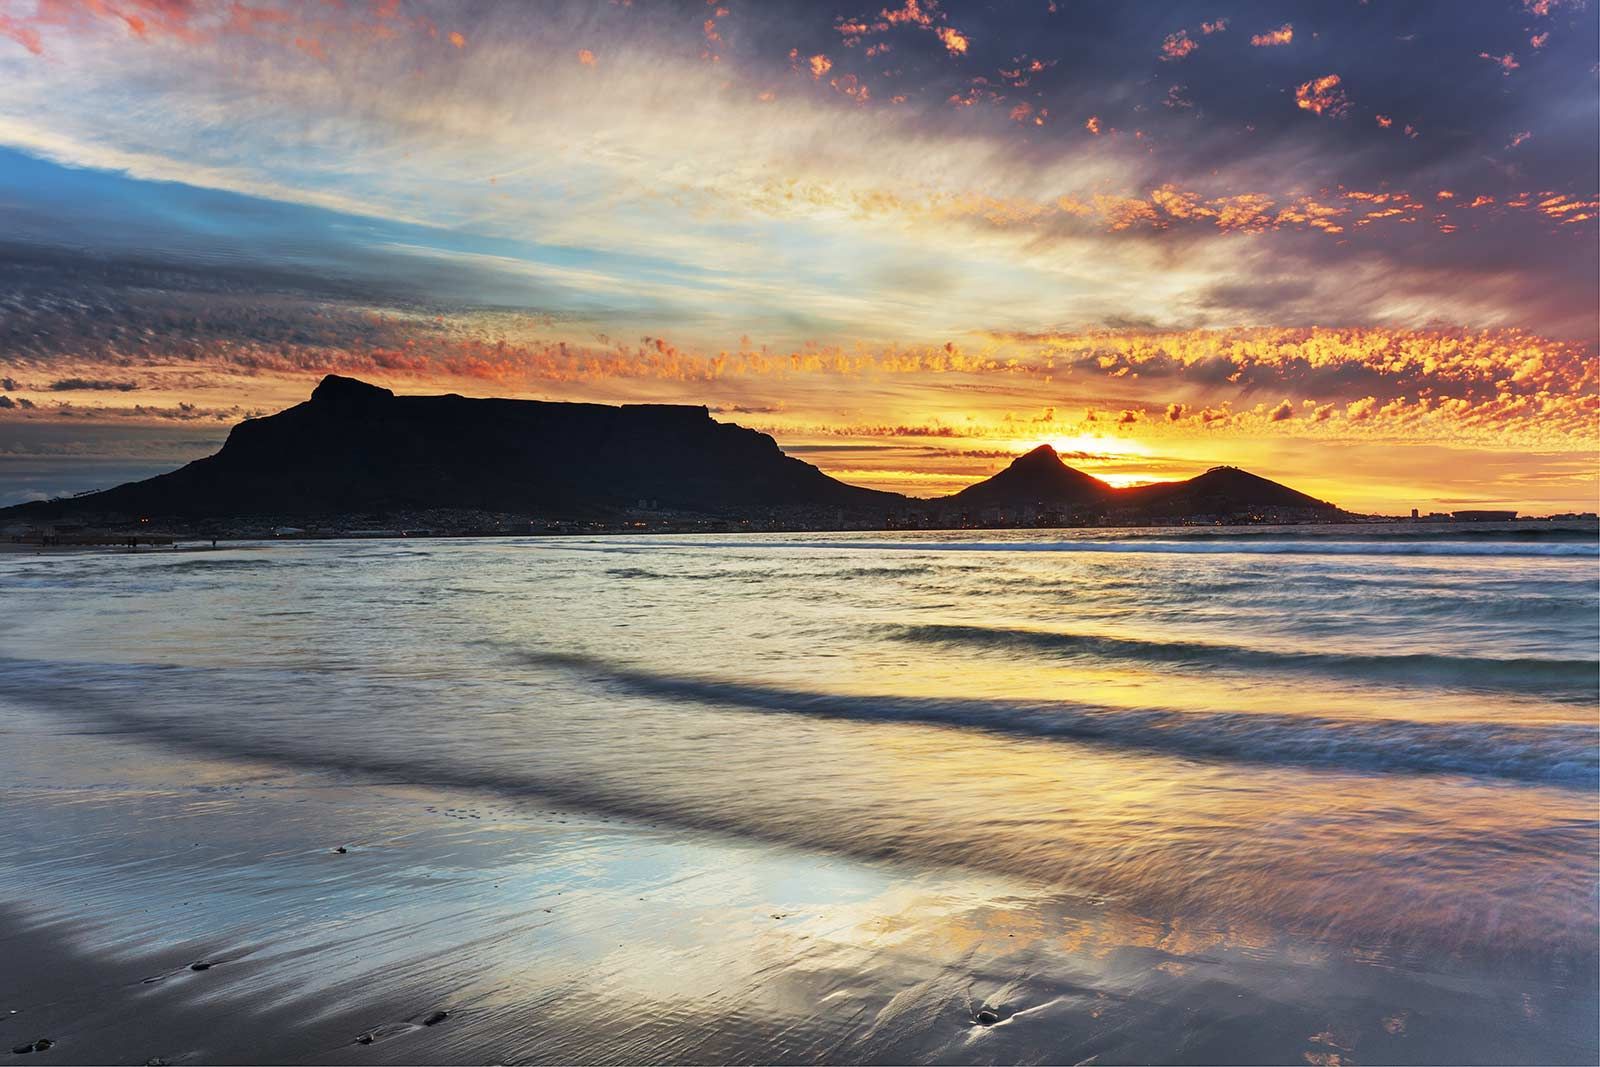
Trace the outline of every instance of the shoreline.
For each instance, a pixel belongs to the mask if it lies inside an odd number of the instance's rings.
[[[1545,1062],[1584,1062],[1594,1051],[1551,1034],[1579,1034],[1587,994],[1524,977],[1527,1029],[1506,1031],[1496,968],[1396,970],[1331,946],[1154,922],[1039,885],[966,870],[868,861],[700,831],[566,811],[532,799],[182,754],[8,709],[9,756],[0,755],[8,814],[0,840],[0,1014],[7,1046],[48,1038],[52,1063],[840,1062],[1055,1061],[1078,1062],[1493,1062],[1526,1057],[1531,1040]],[[1493,1018],[1476,1031],[1458,1018],[1463,999]]]
[[[1052,533],[1108,537],[1122,534],[1134,539],[1169,534],[1192,539],[1243,539],[1287,531],[1299,537],[1336,536],[1404,541],[1452,539],[1532,539],[1585,541],[1600,539],[1600,520],[1527,518],[1497,522],[1466,521],[1432,522],[1388,518],[1357,522],[1239,523],[1165,525],[1020,527],[1016,526],[912,527],[779,527],[752,529],[595,527],[588,529],[522,531],[508,530],[457,532],[407,530],[278,534],[268,532],[209,535],[159,534],[162,543],[129,544],[102,539],[87,543],[60,542],[48,545],[15,539],[0,540],[0,553],[10,554],[73,551],[145,552],[217,550],[252,545],[338,542],[403,541],[561,540],[575,538],[666,538],[698,536],[740,538],[817,535],[860,536],[883,534],[921,538],[991,534],[1035,534]]]

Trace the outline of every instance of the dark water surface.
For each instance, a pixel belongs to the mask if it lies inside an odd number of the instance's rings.
[[[18,1005],[69,1035],[50,1055],[65,1063],[150,1050],[153,1013],[199,1059],[376,1060],[1595,1062],[1597,1039],[1600,564],[1593,537],[1271,529],[1246,534],[1081,532],[286,543],[153,555],[0,555],[0,724],[6,744],[0,894],[18,937],[47,938],[66,968],[230,952],[236,965]],[[407,1018],[436,1003],[453,1014],[431,1028]],[[29,999],[9,957],[0,994]],[[230,1033],[205,1024],[221,1011],[248,1020]]]

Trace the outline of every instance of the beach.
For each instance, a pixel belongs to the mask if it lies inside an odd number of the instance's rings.
[[[0,821],[0,1023],[7,1048],[48,1039],[26,1062],[897,1062],[1588,1063],[1597,1058],[1596,551],[1588,538],[1283,529],[1273,532],[1118,531],[245,544],[204,552],[0,556],[0,700],[5,818]]]

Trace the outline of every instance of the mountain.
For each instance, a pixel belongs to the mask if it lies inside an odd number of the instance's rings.
[[[604,516],[650,501],[656,507],[713,514],[745,514],[760,508],[822,508],[880,512],[907,503],[902,496],[847,485],[784,453],[769,435],[712,420],[706,407],[662,405],[607,405],[437,396],[405,396],[356,380],[329,374],[303,404],[235,426],[219,452],[168,474],[76,498],[16,506],[0,514],[24,520],[124,516],[212,519],[249,516],[310,517],[427,509],[457,509],[567,517]]]
[[[1336,506],[1234,467],[1217,467],[1189,480],[1116,488],[1065,464],[1050,446],[1042,445],[1015,460],[1000,473],[935,503],[968,509],[1041,507],[1091,515],[1111,515],[1141,518],[1250,515],[1268,513],[1339,515]]]
[[[1220,466],[1185,481],[1134,486],[1116,491],[1115,506],[1133,508],[1154,515],[1228,515],[1271,510],[1338,511],[1334,505],[1314,498],[1283,485],[1234,467]]]
[[[948,503],[971,507],[1012,506],[1041,503],[1057,506],[1085,506],[1102,502],[1114,491],[1108,484],[1063,463],[1053,448],[1046,443],[1013,461],[1006,469],[947,498]]]
[[[328,375],[303,404],[235,426],[220,451],[165,475],[69,499],[24,504],[0,511],[0,518],[30,522],[69,521],[118,524],[134,519],[303,521],[410,512],[484,512],[563,519],[622,519],[643,501],[652,509],[722,518],[756,518],[779,511],[794,526],[828,526],[848,511],[852,522],[951,521],[993,509],[1042,509],[1072,520],[1136,521],[1200,517],[1331,518],[1342,514],[1335,506],[1233,467],[1219,467],[1186,481],[1117,488],[1066,465],[1049,445],[1040,445],[997,474],[942,500],[922,501],[845,484],[782,452],[769,435],[712,420],[705,406],[608,405],[437,396],[405,396],[350,378]]]

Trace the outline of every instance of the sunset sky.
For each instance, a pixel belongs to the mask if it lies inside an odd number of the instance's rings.
[[[840,5],[646,0],[491,5],[390,0],[207,3],[194,0],[0,0],[0,505],[143,477],[213,450],[236,421],[302,401],[320,375],[335,370],[409,392],[704,404],[845,480],[925,497],[955,491],[1041,441],[1114,484],[1188,476],[1222,462],[1242,466],[1355,510],[1593,510],[1600,487],[1598,11],[1579,0],[1094,3],[1084,0]]]

